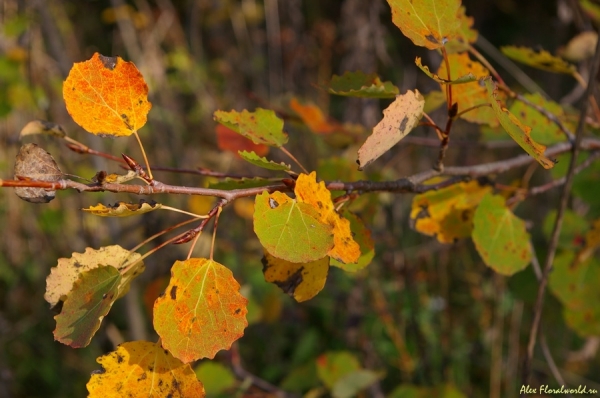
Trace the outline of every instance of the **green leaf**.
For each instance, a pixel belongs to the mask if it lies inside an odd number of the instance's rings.
[[[238,154],[245,160],[250,163],[259,167],[271,170],[282,171],[291,171],[291,166],[287,165],[282,162],[281,163],[277,163],[273,161],[268,160],[264,157],[260,157],[253,151],[249,152],[245,151],[238,151]]]
[[[210,361],[202,361],[194,370],[198,379],[202,382],[207,395],[219,395],[233,388],[236,384],[236,380],[231,370],[218,362]]]
[[[375,254],[374,243],[371,237],[371,232],[366,227],[360,218],[346,209],[340,215],[350,221],[350,227],[352,235],[360,247],[361,254],[357,262],[358,263],[343,263],[335,259],[331,259],[330,265],[335,266],[349,272],[356,272],[370,264],[373,259]]]
[[[247,138],[252,140],[256,144],[263,144],[276,147],[280,147],[288,142],[288,136],[283,130],[284,121],[277,117],[274,111],[257,108],[255,112],[251,112],[244,110],[241,112],[234,111],[226,112],[218,110],[214,112],[214,120]]]
[[[365,98],[395,98],[399,93],[399,89],[388,81],[382,82],[376,74],[365,74],[361,71],[351,72],[347,71],[342,76],[334,75],[326,89],[332,94],[343,96],[347,96]]]
[[[558,299],[567,307],[573,309],[581,309],[587,306],[591,299],[599,300],[600,298],[597,294],[598,289],[596,285],[590,283],[590,281],[600,281],[600,263],[593,257],[585,261],[579,261],[578,257],[572,252],[564,252],[557,256],[553,264],[553,271],[550,275],[549,280],[549,288]],[[595,305],[599,305],[598,301]]]
[[[516,100],[509,109],[510,113],[517,116],[522,123],[531,128],[531,139],[544,145],[551,145],[566,140],[566,136],[559,128],[556,124],[532,107],[518,100]],[[557,119],[562,121],[564,125],[573,129],[573,126],[569,126],[565,119],[565,115],[564,111],[560,105],[552,101],[547,100],[538,93],[533,94],[525,94],[524,97],[534,104],[538,105],[557,117]]]
[[[506,46],[501,48],[501,51],[508,57],[514,60],[530,66],[536,68],[552,72],[559,73],[572,74],[576,72],[576,67],[560,58],[555,56],[544,50],[537,51],[526,47]]]
[[[578,244],[575,240],[579,239],[583,240],[585,234],[589,227],[588,221],[583,217],[574,212],[573,210],[565,209],[562,226],[559,238],[559,248],[569,249],[573,249],[580,245],[582,242]],[[545,236],[549,239],[552,233],[556,217],[556,209],[549,212],[544,220],[542,229]]]
[[[121,274],[114,266],[101,266],[81,273],[64,303],[61,313],[55,317],[57,325],[54,334],[55,340],[75,348],[85,347],[89,344],[93,336],[99,328],[102,320],[118,297],[119,287],[121,280]]]
[[[485,83],[490,101],[494,112],[500,123],[507,133],[530,155],[534,158],[547,170],[555,166],[553,161],[544,156],[545,146],[537,143],[531,138],[530,134],[531,128],[522,124],[517,118],[499,103],[496,99],[495,89],[494,84],[491,79],[486,79]]]
[[[345,376],[361,369],[360,364],[356,356],[349,352],[345,351],[340,351],[336,352],[328,352],[318,357],[316,361],[317,367],[317,373],[322,382],[330,389],[334,388],[336,383]]]
[[[365,369],[361,369],[349,373],[337,380],[332,389],[332,396],[335,398],[351,398],[356,396],[361,391],[373,384],[383,376],[381,373]]]
[[[419,1],[407,0],[387,0],[392,10],[392,21],[402,32],[407,37],[416,45],[425,47],[429,49],[437,49],[443,46],[450,40],[454,38],[458,35],[460,27],[460,21],[457,17],[461,3],[460,0],[423,0]]]
[[[333,246],[332,226],[320,222],[317,210],[311,205],[304,203],[299,203],[284,194],[277,192],[270,194],[265,192],[255,197],[254,230],[265,249],[273,256],[294,263],[306,263],[323,258]]]
[[[475,212],[473,233],[472,237],[477,250],[486,264],[497,272],[504,275],[511,275],[523,269],[529,264],[531,259],[530,242],[530,237],[525,228],[525,223],[511,212],[505,205],[505,198],[488,193],[484,196]]]
[[[216,189],[229,190],[238,189],[242,189],[267,186],[276,184],[281,182],[281,179],[275,180],[271,179],[267,179],[259,177],[249,178],[244,178],[246,177],[240,179],[228,177],[221,181],[209,184],[209,188]]]
[[[423,66],[421,62],[421,58],[416,56],[415,62],[417,66],[428,76],[432,79],[441,84],[461,84],[473,82],[479,78],[470,73],[462,76],[452,80],[448,80],[440,77],[439,75],[433,73],[429,70],[428,66]]]

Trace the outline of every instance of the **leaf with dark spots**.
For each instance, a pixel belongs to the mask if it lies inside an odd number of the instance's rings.
[[[171,290],[170,291],[170,295],[171,299],[175,300],[176,298],[176,296],[177,286],[172,286]]]
[[[266,252],[261,262],[264,264],[263,271],[266,281],[275,284],[285,292],[299,302],[305,301],[311,299],[322,290],[325,284],[328,272],[330,259],[327,257],[314,261],[305,263],[292,263],[275,257]]]
[[[205,394],[203,385],[197,378],[189,364],[184,364],[162,348],[159,343],[155,343],[143,341],[136,341],[122,344],[118,346],[117,350],[96,359],[106,371],[101,373],[93,373],[87,387],[90,394],[88,398],[125,397],[156,397],[203,398]]]
[[[102,63],[104,67],[110,70],[114,70],[117,64],[118,57],[111,57],[100,55],[99,54],[99,59],[101,63]]]

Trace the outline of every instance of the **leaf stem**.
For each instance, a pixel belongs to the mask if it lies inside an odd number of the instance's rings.
[[[135,129],[134,134],[140,147],[144,160],[146,164],[146,167],[150,180],[153,180],[153,177],[149,162],[143,145],[140,138],[138,133]]]
[[[213,233],[211,246],[210,253],[210,260],[213,260],[214,248],[215,244],[216,234],[218,226],[218,221],[223,208],[221,207],[223,206],[219,206],[216,214],[214,223],[213,228]]]
[[[299,161],[284,147],[282,146],[278,148],[282,151],[296,163],[304,173],[309,174],[309,173]]]
[[[157,233],[146,239],[130,250],[130,252],[134,252],[146,244],[160,236],[171,231],[172,230],[180,227],[190,223],[197,220],[197,218],[193,217],[195,218],[192,218],[177,224],[169,227]]]
[[[184,214],[189,215],[196,218],[197,219],[202,219],[210,217],[207,215],[200,215],[182,210],[180,209],[169,206],[161,205],[160,209],[168,210]]]

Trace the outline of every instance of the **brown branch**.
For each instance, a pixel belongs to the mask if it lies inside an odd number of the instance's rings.
[[[565,183],[561,194],[555,222],[550,242],[542,276],[538,289],[533,318],[523,370],[523,385],[529,384],[531,373],[531,363],[537,338],[548,279],[553,263],[557,247],[565,210],[566,209],[575,172],[577,159],[580,149],[580,145],[583,139],[583,132],[585,125],[585,116],[591,101],[584,101],[581,106],[581,110],[580,117],[575,136],[575,142],[571,149],[572,155],[570,161]],[[600,41],[598,41],[592,63],[588,85],[584,98],[588,99],[593,91],[596,75],[600,65]]]
[[[462,166],[446,167],[443,172],[430,169],[399,180],[378,182],[370,181],[340,182],[329,182],[325,185],[331,190],[362,193],[371,192],[420,193],[441,188],[455,182],[469,178],[475,178],[492,174],[499,174],[509,170],[527,165],[536,160],[525,153],[509,159],[471,166]],[[282,183],[259,187],[229,190],[169,185],[153,179],[153,185],[118,184],[114,183],[100,183],[85,184],[65,179],[54,182],[29,180],[21,181],[0,179],[0,187],[34,187],[55,190],[75,189],[80,192],[104,192],[127,193],[139,195],[170,194],[178,194],[208,196],[212,196],[224,199],[226,205],[237,198],[254,196],[265,191],[291,191],[292,187],[288,184]],[[545,155],[552,157],[568,151],[573,147],[570,142],[563,142],[548,148]],[[592,151],[600,149],[600,139],[586,138],[581,141],[580,149]],[[451,179],[435,185],[427,185],[422,183],[435,176],[454,176],[458,179]]]
[[[528,191],[528,196],[532,196],[540,194],[545,192],[556,187],[563,185],[566,181],[566,176],[561,178],[554,180],[546,184],[532,188]],[[579,165],[575,168],[574,172],[575,176],[588,167],[596,160],[600,157],[600,151],[591,152],[589,157]]]

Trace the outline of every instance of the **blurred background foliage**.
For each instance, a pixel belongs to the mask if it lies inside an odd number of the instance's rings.
[[[148,82],[152,107],[147,125],[140,132],[153,165],[187,168],[203,167],[221,172],[269,175],[217,147],[212,111],[263,107],[288,112],[291,97],[313,102],[337,120],[373,127],[390,101],[333,98],[316,85],[349,69],[375,73],[405,90],[417,88],[424,94],[439,87],[414,66],[415,55],[437,68],[441,59],[438,53],[415,47],[393,24],[386,1],[244,0],[0,0],[0,177],[11,178],[14,159],[20,145],[19,132],[32,118],[59,122],[71,136],[98,150],[141,157],[133,139],[103,139],[87,134],[68,117],[62,98],[62,83],[73,63],[86,60],[95,52],[134,61]],[[461,396],[517,397],[520,386],[519,364],[526,345],[537,284],[531,267],[510,278],[500,277],[484,266],[469,240],[446,246],[410,230],[408,223],[412,195],[370,194],[353,204],[372,231],[377,253],[371,266],[355,275],[331,268],[326,288],[314,299],[300,305],[263,280],[260,245],[253,235],[249,200],[237,202],[222,214],[215,258],[232,269],[250,300],[249,327],[232,352],[221,352],[211,364],[201,364],[197,369],[212,396],[269,396],[243,378],[250,373],[290,393],[326,396],[327,386],[317,364],[330,359],[376,371],[378,381],[359,394],[372,397]],[[58,258],[113,243],[128,248],[184,218],[159,212],[121,220],[105,219],[82,214],[81,207],[140,199],[109,193],[81,194],[61,191],[49,205],[33,205],[22,201],[8,190],[1,190],[0,203],[0,397],[81,397],[97,357],[132,339],[155,339],[150,322],[151,304],[164,287],[173,261],[185,257],[189,247],[171,246],[146,259],[146,269],[127,297],[117,302],[90,346],[76,351],[53,341],[54,318],[43,298],[46,277]],[[588,25],[574,1],[464,0],[466,9],[480,35],[480,50],[497,66],[491,47],[510,44],[540,47],[553,52]],[[368,131],[358,129],[362,136],[329,138],[314,135],[292,118],[285,126],[290,134],[290,149],[307,168],[328,179],[392,179],[430,168],[437,154],[437,146],[415,145],[426,141],[405,140],[365,172],[355,171],[355,153]],[[548,344],[568,385],[600,389],[599,339],[583,339],[565,327],[559,302],[549,294],[542,320]],[[49,136],[26,137],[49,151],[66,173],[89,179],[98,171],[119,172],[119,166],[103,159],[76,154]],[[446,164],[467,165],[504,158],[521,152],[513,147],[482,151],[468,144],[479,139],[479,129],[458,121],[452,137],[464,145],[450,145]],[[541,225],[558,198],[555,190],[525,202],[516,211],[528,221],[541,259],[547,233]],[[576,87],[570,78],[522,67],[557,102]],[[211,199],[157,196],[152,199],[199,213],[210,209]],[[158,179],[174,184],[205,185],[214,180],[194,175],[155,172]],[[537,352],[533,363],[535,384],[557,385],[541,352]],[[202,235],[194,254],[206,257],[211,238]],[[597,211],[597,206],[576,202],[573,207],[584,217]],[[414,137],[435,138],[431,129],[417,128]],[[501,177],[508,185],[522,174],[521,170]],[[516,81],[499,66],[509,85]],[[285,160],[279,153],[271,152],[270,159]],[[433,114],[435,121],[444,120],[443,112]]]

